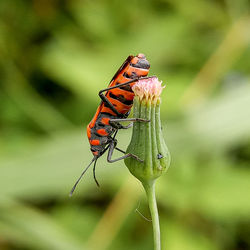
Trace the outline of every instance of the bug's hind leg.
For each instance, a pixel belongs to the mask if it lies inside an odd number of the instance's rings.
[[[133,122],[150,122],[150,120],[148,120],[140,118],[125,118],[123,119],[110,119],[109,122],[112,127],[119,129],[127,129],[132,127],[133,126]],[[120,122],[124,122],[126,121],[131,121],[131,123],[130,123],[126,126],[121,125]]]
[[[140,159],[140,158],[135,155],[130,153],[126,154],[127,153],[122,150],[117,148],[116,148],[117,142],[117,141],[115,140],[111,141],[108,153],[107,160],[108,162],[112,163],[117,161],[122,160],[126,158],[131,157],[139,161],[139,162],[143,162],[144,161]],[[112,156],[115,148],[116,149],[119,151],[125,154],[125,155],[115,159],[111,159]]]

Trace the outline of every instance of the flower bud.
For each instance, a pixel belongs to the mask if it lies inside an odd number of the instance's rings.
[[[170,154],[164,140],[162,132],[160,116],[160,95],[163,88],[157,77],[151,77],[151,78],[139,80],[132,88],[135,94],[133,109],[134,107],[134,118],[142,118],[146,120],[150,120],[150,122],[135,122],[133,126],[133,132],[131,141],[127,149],[127,153],[132,153],[144,161],[141,162],[131,157],[125,159],[125,163],[131,173],[143,183],[150,181],[153,181],[167,171],[170,164]]]

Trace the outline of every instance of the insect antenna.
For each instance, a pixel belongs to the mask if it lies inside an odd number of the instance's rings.
[[[93,171],[93,176],[96,183],[99,188],[100,186],[96,178],[95,172],[97,159],[96,160],[94,164]]]
[[[71,190],[70,195],[69,193],[70,198],[72,196],[75,189],[81,179],[88,169],[92,164],[95,160],[95,162],[94,167],[96,164],[96,160],[97,162],[98,157],[94,156],[89,165],[85,168],[76,182]]]

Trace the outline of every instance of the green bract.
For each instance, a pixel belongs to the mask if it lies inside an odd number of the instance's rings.
[[[149,122],[135,122],[133,128],[133,132],[131,141],[127,149],[127,153],[131,153],[137,156],[144,161],[143,163],[133,158],[129,158],[125,159],[125,163],[128,168],[132,174],[142,182],[154,180],[166,172],[170,164],[170,154],[163,138],[160,116],[160,94],[162,87],[160,86],[160,90],[156,88],[158,90],[157,95],[152,94],[147,88],[142,89],[135,86],[133,89],[135,93],[134,104],[134,118],[142,118],[151,121]],[[147,79],[149,83],[154,84],[154,80]],[[149,84],[149,88],[154,86],[150,85]],[[145,82],[147,80],[141,80]],[[156,78],[158,82],[159,83],[158,79]]]

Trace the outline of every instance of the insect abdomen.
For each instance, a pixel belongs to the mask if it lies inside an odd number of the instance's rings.
[[[103,151],[105,147],[109,142],[110,136],[114,133],[115,129],[109,124],[109,120],[112,118],[116,118],[107,114],[105,114],[99,113],[93,127],[91,128],[88,124],[87,129],[87,133],[91,148],[92,153],[95,155],[99,155],[99,153]]]
[[[146,58],[142,53],[138,55],[132,58],[132,56],[128,57],[127,62],[123,66],[119,73],[115,75],[111,82],[109,86],[110,87],[127,82],[133,79],[140,77],[147,76],[149,71],[150,65]],[[132,106],[133,102],[134,94],[131,88],[134,84],[134,83],[129,84],[129,85],[117,88],[107,91],[106,96],[116,109],[120,113],[124,115],[129,112]],[[100,111],[101,112],[109,113],[115,115],[113,111],[108,107],[104,105]]]
[[[87,127],[87,133],[91,148],[92,153],[97,156],[101,155],[105,148],[110,142],[111,135],[114,133],[115,129],[109,124],[109,120],[117,117],[117,114],[113,111],[112,111],[107,103],[102,102],[98,108],[94,117]],[[112,79],[108,87],[112,87],[120,84],[125,83],[139,77],[147,76],[149,71],[150,65],[143,54],[139,54],[136,56],[129,56],[123,64],[119,69]],[[133,103],[134,94],[131,88],[133,86],[134,82],[124,86],[115,88],[107,91],[105,95],[109,101],[120,114],[126,117],[130,111]]]

